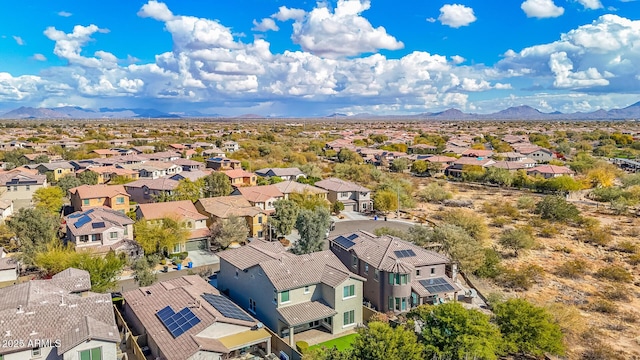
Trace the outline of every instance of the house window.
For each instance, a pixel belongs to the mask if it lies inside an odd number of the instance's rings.
[[[389,273],[389,284],[394,285],[403,285],[408,283],[408,274],[405,274]]]
[[[287,290],[282,292],[281,293],[281,303],[286,303],[290,301],[289,292],[289,290]]]
[[[117,197],[116,200],[116,204],[121,205],[125,203],[125,201],[124,197]]]
[[[249,311],[255,314],[256,308],[256,304],[254,300],[250,298],[249,301]]]
[[[30,185],[26,185],[26,190],[29,191],[30,191]]]
[[[401,300],[401,309],[402,311],[406,311],[407,309],[407,298],[403,297]]]
[[[400,311],[401,307],[400,309],[401,304],[400,306],[401,301],[400,301],[401,299],[396,297],[395,300],[395,310]]]
[[[79,351],[79,359],[82,360],[102,360],[102,349],[103,348],[100,347],[96,348]]]
[[[394,306],[394,299],[393,297],[389,297],[388,300],[388,310],[391,311],[393,310]]]
[[[18,191],[18,186],[13,186],[13,191]]]
[[[62,170],[60,169],[58,169],[57,172],[58,174],[62,174]]]
[[[340,195],[342,198],[347,198],[349,195],[349,193],[347,192],[341,192]]]
[[[310,288],[308,285],[304,287],[304,294],[308,294],[310,292]]]
[[[181,244],[177,243],[179,244],[175,244],[173,250],[174,253],[177,253],[181,251]]]
[[[261,224],[262,224],[263,221],[262,216],[259,216],[258,219],[258,223]]]
[[[88,235],[81,235],[80,237],[80,241],[83,242],[87,242],[89,239]]]
[[[368,273],[369,269],[369,265],[365,263],[364,268],[365,273],[369,274]]]
[[[357,267],[358,262],[358,258],[354,255],[352,257],[352,267]]]
[[[273,299],[273,303],[276,304],[277,304],[277,291],[274,289]]]
[[[89,199],[83,199],[83,205],[89,205],[90,201]]]
[[[128,235],[128,226],[125,226],[124,229],[124,234],[125,236]]]
[[[7,186],[7,191],[10,192],[11,190],[11,186]]]
[[[380,270],[376,269],[374,271],[374,279],[375,281],[379,281],[379,271]]]
[[[355,310],[351,310],[343,313],[343,326],[347,326],[355,324]]]
[[[91,241],[98,241],[100,240],[97,234],[92,234],[91,237]]]
[[[110,239],[116,239],[118,237],[118,233],[116,232],[110,232]]]
[[[352,298],[350,297],[355,297],[355,285],[351,284],[353,285],[348,285],[343,287],[343,299]]]
[[[430,270],[430,274],[433,275],[435,274],[435,268],[432,267]]]
[[[263,231],[258,231],[257,233],[257,237],[260,238],[264,237],[263,236]]]
[[[239,271],[237,268],[235,271],[235,276],[233,276],[237,279],[239,275]]]
[[[420,269],[417,269],[416,272],[416,277],[419,277],[420,275]]]

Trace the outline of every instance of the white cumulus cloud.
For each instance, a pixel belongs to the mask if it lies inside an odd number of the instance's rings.
[[[32,56],[32,57],[34,60],[41,61],[45,61],[47,60],[45,56],[44,55],[40,53],[37,53]]]
[[[463,5],[457,4],[446,4],[440,8],[440,14],[438,20],[444,25],[454,28],[458,28],[463,26],[467,26],[472,23],[476,21],[477,19],[472,8]]]
[[[62,17],[71,17],[72,15],[72,13],[65,11],[60,11],[56,14]]]
[[[564,12],[564,8],[556,5],[553,0],[525,0],[521,5],[521,9],[526,13],[527,17],[544,18],[550,18],[562,16]]]
[[[13,38],[16,42],[17,44],[21,46],[25,44],[24,40],[19,36],[15,36],[14,34]]]
[[[600,0],[577,0],[580,4],[584,6],[585,9],[594,10],[598,9],[603,8],[603,6]]]
[[[263,32],[270,31],[277,31],[280,29],[272,18],[264,18],[259,22],[254,19],[253,22],[254,27],[251,30]]]
[[[280,6],[278,12],[272,15],[271,17],[276,19],[280,21],[286,21],[291,20],[302,21],[306,14],[305,10],[293,8],[288,8],[285,6]]]
[[[173,14],[168,8],[166,4],[153,0],[152,0],[142,6],[142,7],[137,14],[138,16],[143,17],[149,17],[161,21],[168,21],[173,18]]]

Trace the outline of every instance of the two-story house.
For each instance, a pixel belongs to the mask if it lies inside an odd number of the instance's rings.
[[[87,271],[70,268],[55,275],[50,280],[33,280],[0,289],[0,316],[3,341],[11,346],[0,346],[0,359],[7,360],[38,359],[48,360],[95,359],[119,359],[122,355],[117,346],[120,341],[120,336],[115,320],[114,310],[110,294],[95,293],[90,291],[91,287],[90,276]]]
[[[171,218],[180,222],[189,232],[188,236],[185,242],[176,244],[173,249],[169,249],[170,252],[177,253],[187,251],[192,251],[209,248],[208,244],[210,232],[206,222],[208,217],[199,213],[192,202],[188,200],[176,201],[157,203],[140,204],[136,210],[137,219],[143,219],[149,222],[154,222],[161,221],[166,218]]]
[[[284,181],[274,184],[273,185],[279,189],[285,196],[285,199],[290,199],[292,194],[297,194],[307,198],[316,197],[327,201],[328,191],[314,186],[297,182],[292,180],[290,181]]]
[[[29,203],[33,197],[33,194],[39,189],[47,186],[47,180],[45,175],[41,175],[32,170],[24,169],[15,169],[7,171],[0,171],[0,190],[4,189],[0,196],[1,199],[11,201],[24,202]]]
[[[363,231],[334,236],[329,239],[330,249],[350,271],[366,279],[363,296],[374,308],[381,312],[393,312],[397,313],[409,311],[413,307],[428,303],[433,304],[438,302],[442,299],[457,299],[457,293],[460,289],[455,283],[457,270],[455,265],[445,256],[392,236],[379,236]]]
[[[271,334],[254,318],[244,311],[197,275],[189,275],[124,292],[123,316],[132,330],[144,337],[153,359],[174,360],[184,360],[261,359],[271,353]]]
[[[132,201],[134,201],[139,204],[156,202],[156,199],[160,197],[167,197],[172,195],[179,183],[179,180],[175,180],[170,178],[164,177],[166,178],[152,179],[141,179],[125,184],[124,187],[126,191],[130,196]],[[179,174],[173,176],[179,176]]]
[[[189,171],[204,170],[206,164],[193,160],[180,158],[171,162],[174,164],[182,167],[182,171]]]
[[[104,207],[96,207],[83,211],[75,212],[65,217],[64,222],[66,226],[65,244],[73,243],[76,251],[83,251],[88,250],[98,254],[104,254],[113,249],[117,253],[124,253],[129,257],[134,259],[142,255],[142,251],[140,247],[133,239],[133,225],[134,221],[120,212]]]
[[[74,166],[70,163],[66,161],[61,162],[43,163],[37,165],[35,168],[40,173],[45,175],[47,174],[51,174],[53,180],[57,181],[68,174],[74,174],[75,170]]]
[[[275,177],[279,177],[281,179],[285,181],[294,181],[300,178],[306,178],[306,176],[300,169],[296,167],[290,168],[268,168],[257,170],[255,173],[259,176],[267,178]]]
[[[225,141],[220,145],[223,151],[231,153],[239,150],[239,145],[237,142],[229,140],[230,141]]]
[[[169,162],[153,161],[148,161],[140,164],[130,164],[118,165],[118,166],[126,169],[138,171],[140,178],[156,179],[177,174],[183,171],[183,167]]]
[[[140,174],[136,171],[113,166],[93,166],[83,169],[77,170],[76,173],[79,174],[86,171],[90,171],[96,173],[98,176],[98,184],[102,184],[107,183],[113,178],[118,177],[132,181],[138,180]]]
[[[362,296],[363,278],[349,271],[330,250],[303,255],[295,255],[287,252],[279,242],[267,242],[256,239],[247,245],[218,253],[220,260],[220,271],[218,275],[218,288],[229,295],[235,302],[252,314],[280,336],[289,338],[289,344],[294,345],[294,334],[313,328],[322,328],[334,335],[353,329],[362,322]]]
[[[226,219],[232,216],[238,216],[245,219],[249,229],[248,237],[260,238],[264,238],[266,234],[265,227],[268,217],[264,210],[251,204],[241,196],[223,196],[211,198],[202,198],[196,201],[195,206],[200,213],[208,217],[207,226],[210,227],[217,221],[221,219]]]
[[[91,208],[104,206],[120,212],[124,214],[130,210],[129,195],[122,185],[83,185],[69,189],[70,201],[74,211],[83,211]]]
[[[263,210],[268,214],[274,213],[275,209],[274,205],[275,201],[285,198],[283,193],[274,185],[262,185],[264,186],[237,187],[230,195],[240,195],[253,205],[258,207]]]
[[[238,187],[247,186],[256,186],[257,178],[256,174],[246,171],[242,169],[234,169],[232,170],[227,170],[221,171],[228,177],[230,181],[232,186]]]
[[[371,191],[364,187],[355,183],[335,178],[328,178],[315,183],[315,186],[328,191],[327,199],[332,203],[339,202],[343,203],[346,211],[350,211],[365,212],[373,209],[373,203],[371,197]]]
[[[210,168],[219,171],[229,170],[236,169],[241,169],[241,162],[237,160],[225,158],[226,157],[214,157],[206,160],[206,168]]]

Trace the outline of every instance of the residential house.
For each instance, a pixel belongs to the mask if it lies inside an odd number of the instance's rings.
[[[193,143],[188,145],[189,148],[194,150],[199,148],[204,150],[208,149],[212,149],[216,148],[216,145],[214,143],[202,142],[195,142]]]
[[[131,200],[139,204],[153,203],[159,198],[172,196],[180,181],[165,177],[164,178],[152,179],[141,179],[128,183],[124,184],[124,188],[129,195]],[[173,176],[179,176],[179,174]]]
[[[18,263],[14,258],[7,256],[2,247],[0,247],[0,284],[8,282],[14,282],[18,279],[19,273],[19,267]]]
[[[7,171],[0,171],[0,189],[6,189],[1,193],[0,198],[4,200],[8,200],[21,201],[26,203],[31,201],[35,192],[39,189],[47,186],[47,180],[45,175],[36,174],[37,172],[26,169],[19,168]]]
[[[133,239],[133,225],[134,221],[127,216],[119,212],[106,207],[96,207],[83,211],[75,212],[65,217],[64,222],[66,226],[65,244],[73,243],[76,251],[84,251],[89,250],[97,254],[106,254],[110,249],[118,253],[124,253],[131,258],[134,259],[142,255],[142,251],[140,247]]]
[[[364,187],[355,183],[335,178],[328,178],[315,183],[315,186],[328,191],[327,199],[332,203],[339,201],[343,203],[346,211],[350,211],[365,212],[373,209],[373,203],[371,197],[371,191]]]
[[[569,168],[565,166],[547,165],[540,165],[527,170],[527,174],[533,176],[541,176],[546,179],[563,176],[567,176],[574,177],[575,172]]]
[[[160,222],[165,218],[171,218],[180,222],[189,232],[188,237],[184,243],[176,244],[174,248],[169,250],[174,253],[204,249],[209,249],[208,245],[210,232],[207,226],[207,216],[199,213],[191,201],[186,200],[184,201],[173,201],[169,202],[140,204],[136,211],[137,219],[143,219],[150,223]]]
[[[202,152],[202,156],[206,157],[221,158],[226,156],[226,153],[222,150],[217,147],[214,146],[213,148],[207,149]]]
[[[13,200],[10,200],[0,199],[0,223],[5,221],[5,220],[13,215],[14,211],[14,204]]]
[[[183,171],[189,171],[204,170],[205,166],[205,164],[194,160],[186,159],[181,158],[173,161],[173,164],[180,166],[181,166]]]
[[[358,231],[353,233],[334,236],[329,239],[330,249],[350,271],[366,279],[364,284],[363,297],[377,310],[384,313],[391,311],[397,313],[409,311],[413,307],[426,303],[434,304],[445,298],[455,300],[460,289],[455,283],[457,269],[454,264],[445,256],[392,236],[379,236],[363,231]]]
[[[130,196],[122,185],[83,185],[69,189],[70,201],[74,211],[84,211],[90,208],[104,206],[120,212],[125,213],[130,210]]]
[[[213,157],[215,158],[210,158],[206,160],[206,168],[210,168],[219,171],[229,170],[236,169],[241,169],[241,163],[237,160],[220,157]]]
[[[517,152],[506,152],[502,153],[494,154],[494,158],[498,160],[511,161],[519,161],[523,160],[527,158],[527,156],[519,153]]]
[[[436,154],[438,151],[438,147],[433,145],[421,144],[417,144],[409,147],[408,148],[408,153],[411,154]]]
[[[233,141],[224,141],[221,145],[221,149],[225,151],[226,152],[231,153],[239,150],[239,145],[237,142]]]
[[[115,150],[109,149],[96,149],[90,152],[96,154],[97,154],[99,158],[107,158],[121,155],[121,153]]]
[[[93,172],[98,175],[98,184],[104,184],[109,182],[112,178],[116,177],[120,177],[127,180],[134,181],[139,178],[139,172],[132,170],[111,166],[95,166],[84,169],[77,170],[77,174],[87,171]]]
[[[297,180],[302,177],[306,179],[306,175],[297,167],[293,167],[291,168],[268,168],[257,170],[255,173],[259,176],[267,178],[275,177],[279,177],[281,179],[285,181]]]
[[[264,186],[237,187],[230,195],[240,195],[253,205],[258,207],[263,210],[265,210],[267,214],[271,214],[275,212],[274,202],[281,199],[284,199],[284,194],[274,185],[262,185]]]
[[[123,293],[124,303],[123,316],[131,329],[145,339],[152,358],[169,360],[202,359],[222,360],[223,359],[262,358],[271,353],[271,334],[252,316],[240,308],[200,277],[195,274],[174,279],[163,281],[150,286],[135,289]]]
[[[172,150],[179,152],[181,152],[189,148],[186,145],[175,143],[172,144],[168,144],[168,147]]]
[[[495,161],[491,159],[485,158],[463,157],[457,159],[454,163],[445,169],[445,175],[455,177],[461,177],[464,172],[477,167],[485,168],[495,163]]]
[[[363,278],[349,271],[330,250],[303,255],[295,255],[287,252],[279,242],[267,242],[260,240],[255,240],[247,245],[218,253],[220,260],[220,270],[218,274],[218,289],[228,294],[236,303],[253,314],[268,327],[282,337],[289,337],[289,345],[295,345],[294,334],[313,328],[321,328],[330,333],[336,335],[353,329],[362,322],[362,298]]]
[[[12,340],[4,343],[12,345],[0,347],[0,359],[8,360],[19,359],[67,360],[74,359],[119,359],[122,355],[118,347],[120,336],[115,322],[114,309],[110,294],[91,292],[90,274],[86,271],[70,268],[55,275],[50,280],[33,280],[0,289],[0,317],[2,324],[3,340]]]
[[[202,198],[196,201],[195,206],[198,212],[207,216],[207,227],[211,227],[218,219],[226,219],[232,216],[238,216],[245,219],[249,230],[248,237],[259,238],[264,238],[267,234],[265,227],[268,217],[266,212],[262,209],[252,204],[241,196],[223,196],[211,198]]]
[[[466,149],[460,154],[465,157],[470,157],[483,158],[490,157],[493,155],[493,151],[491,150],[477,149]]]
[[[550,150],[537,146],[532,147],[520,148],[516,151],[534,160],[539,163],[545,163],[551,161],[555,156],[554,152]]]
[[[487,166],[488,167],[492,167],[504,169],[511,171],[516,171],[522,169],[529,169],[533,167],[537,164],[534,160],[525,158],[524,160],[520,161],[497,161],[494,163]]]
[[[178,174],[169,177],[169,179],[179,181],[183,179],[188,179],[193,182],[194,182],[205,177],[210,175],[210,174],[214,171],[210,169],[207,169],[203,170],[198,170],[184,171]]]
[[[285,195],[285,199],[289,199],[291,194],[297,194],[308,197],[314,197],[314,196],[327,201],[328,191],[311,185],[299,183],[295,181],[291,180],[289,181],[285,181],[274,184],[273,185],[281,191]]]
[[[138,155],[138,156],[143,157],[151,161],[170,162],[182,158],[181,154],[179,152],[171,151],[163,151],[165,152],[149,153],[143,153]]]
[[[73,165],[66,161],[61,162],[43,163],[37,165],[36,169],[40,173],[45,175],[47,174],[51,174],[53,180],[57,182],[61,178],[69,174],[75,174],[75,169]]]
[[[132,150],[136,152],[135,153],[139,154],[152,153],[155,151],[155,146],[147,145],[143,145],[141,146],[136,146],[132,147]]]
[[[255,186],[257,182],[257,178],[256,174],[246,171],[240,168],[240,169],[227,170],[221,171],[228,177],[230,181],[232,186],[238,187],[245,186]]]
[[[145,178],[156,179],[177,174],[183,171],[182,166],[171,163],[172,162],[156,161],[153,160],[138,164],[124,164],[118,165],[119,167],[131,170],[139,171],[139,178]]]

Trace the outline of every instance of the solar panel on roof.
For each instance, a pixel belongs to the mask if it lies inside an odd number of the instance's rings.
[[[78,219],[74,224],[75,228],[79,228],[83,226],[91,221],[91,218],[85,215],[84,215]]]
[[[234,303],[230,300],[223,296],[205,293],[200,296],[206,301],[217,310],[225,317],[240,320],[249,321],[251,322],[255,320],[249,316],[245,313]]]
[[[418,281],[429,293],[434,294],[450,292],[456,289],[443,278],[432,278],[434,279],[422,280]]]
[[[73,218],[78,218],[86,214],[82,213],[83,212],[77,212],[79,213],[74,213],[68,216],[70,218],[75,219]]]
[[[352,234],[347,237],[350,240],[354,240],[354,239],[358,238],[358,235],[356,234]]]
[[[402,250],[394,251],[394,255],[395,254],[397,258],[401,258],[417,256],[413,250],[409,249],[407,250]]]
[[[168,306],[155,313],[163,324],[169,331],[174,338],[176,338],[184,333],[200,322],[200,320],[190,309],[186,307],[176,314],[171,307]]]
[[[344,237],[345,236],[340,236],[333,241],[345,249],[348,249],[355,245],[355,243],[349,239]]]
[[[92,224],[92,228],[96,229],[99,228],[105,228],[106,226],[104,222],[97,222]]]

